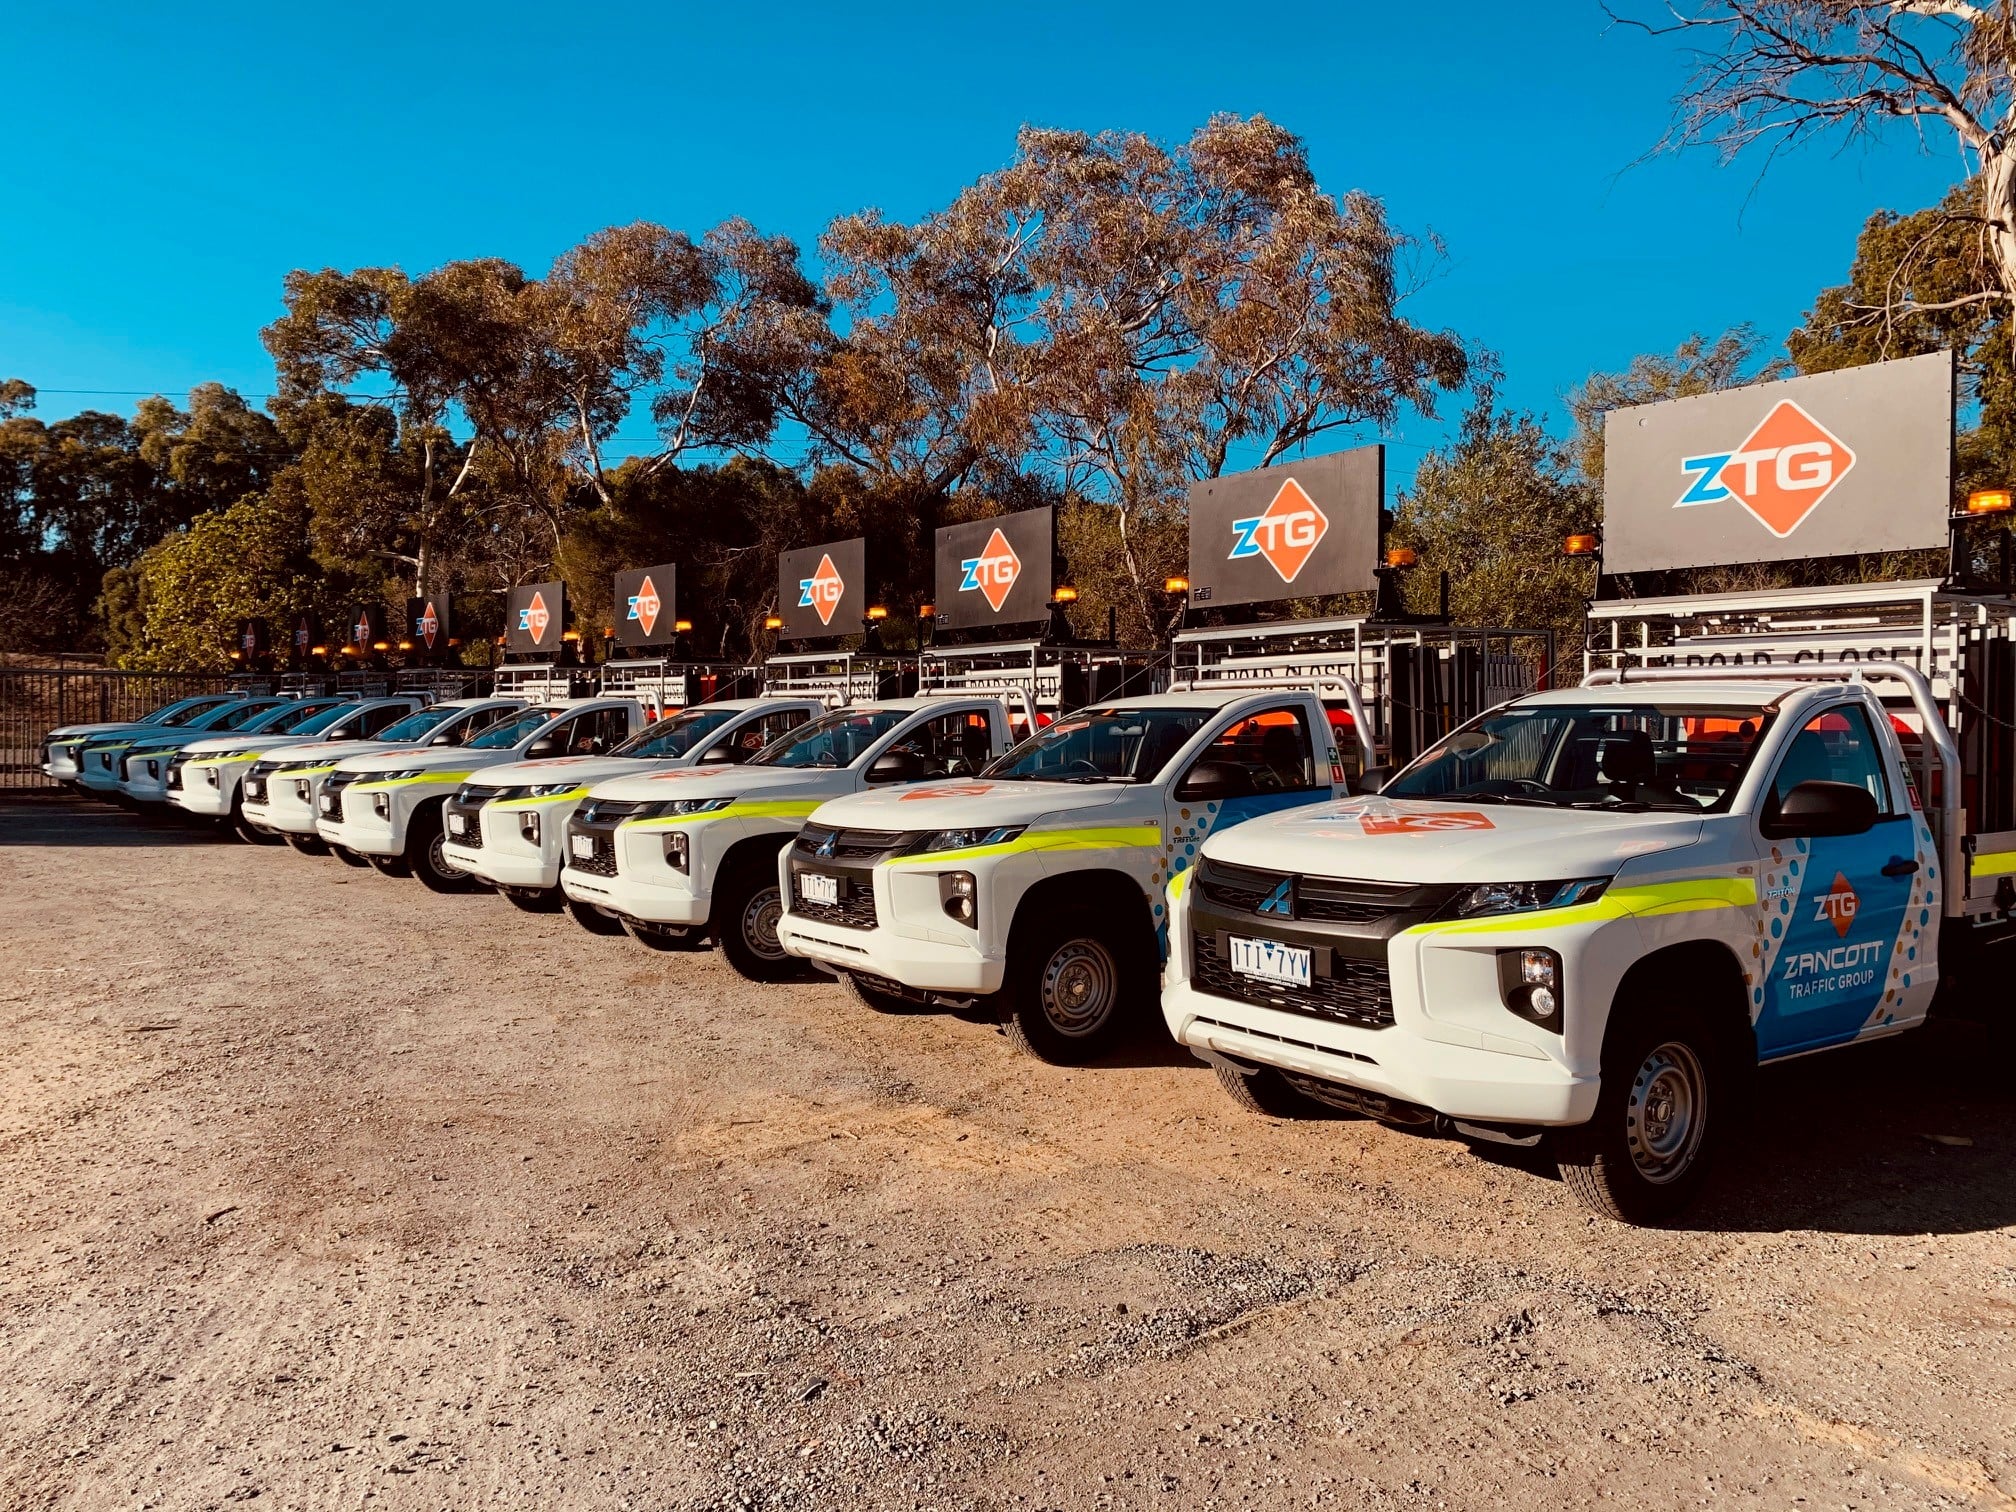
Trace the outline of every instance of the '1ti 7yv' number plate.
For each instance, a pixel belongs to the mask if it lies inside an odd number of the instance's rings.
[[[592,836],[583,834],[574,834],[570,841],[573,854],[578,857],[592,858],[595,852],[595,844]]]
[[[836,906],[840,900],[839,878],[834,876],[807,872],[800,875],[801,895],[806,902]]]
[[[1234,936],[1229,939],[1232,969],[1241,975],[1267,982],[1308,988],[1311,984],[1311,949],[1275,942]]]

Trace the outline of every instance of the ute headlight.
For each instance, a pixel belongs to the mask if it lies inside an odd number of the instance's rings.
[[[425,768],[415,768],[390,771],[358,773],[352,780],[377,783],[385,783],[405,781],[425,776],[429,769]]]
[[[916,847],[919,852],[932,852],[966,850],[1005,843],[1018,837],[1027,829],[1027,825],[958,828],[926,833]]]
[[[668,800],[657,807],[657,815],[663,817],[681,817],[723,811],[738,800],[733,797],[716,797],[712,798]]]
[[[1443,918],[1467,919],[1564,907],[1593,901],[1602,895],[1610,879],[1605,877],[1562,881],[1492,883],[1473,885],[1462,890],[1443,908]]]
[[[579,784],[570,782],[562,782],[540,785],[534,785],[524,790],[523,796],[538,798],[555,797],[575,791]]]

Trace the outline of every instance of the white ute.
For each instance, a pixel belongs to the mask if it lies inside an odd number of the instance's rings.
[[[972,775],[1011,744],[1009,711],[1001,697],[931,696],[888,700],[838,709],[798,727],[742,765],[731,768],[692,767],[605,782],[596,786],[568,824],[568,859],[560,881],[568,899],[619,917],[637,939],[658,948],[673,948],[706,931],[737,970],[753,980],[780,980],[797,966],[778,943],[780,853],[810,813],[826,800],[869,787]]]
[[[1368,726],[1354,685],[1334,683],[1327,698],[1310,688],[1204,687],[1086,707],[1057,719],[969,781],[842,797],[815,811],[781,862],[787,909],[778,928],[783,948],[845,978],[860,999],[878,1009],[925,1002],[969,1003],[1000,992],[1011,1036],[1025,1049],[1049,1061],[1073,1065],[1101,1052],[1134,1009],[1152,1010],[1164,929],[1163,889],[1209,835],[1266,813],[1331,801],[1347,792],[1341,743],[1356,744]]]
[[[594,785],[609,779],[691,767],[721,768],[742,763],[796,726],[824,711],[815,699],[752,698],[694,705],[667,715],[602,755],[570,755],[490,767],[472,774],[446,806],[446,855],[450,862],[502,891],[513,904],[535,911],[566,905],[578,922],[595,933],[622,934],[622,924],[600,910],[566,900],[559,887],[568,820]]]
[[[440,702],[406,716],[369,737],[313,742],[262,755],[245,775],[240,809],[247,823],[280,837],[302,854],[321,855],[332,850],[317,833],[317,801],[321,786],[341,761],[402,746],[442,749],[459,748],[502,718],[524,707],[517,698],[475,698]],[[335,853],[347,863],[362,867],[368,863],[339,848]]]
[[[483,768],[562,754],[596,755],[613,748],[645,725],[645,707],[635,699],[589,699],[548,702],[524,708],[458,747],[419,746],[345,759],[325,780],[317,798],[317,833],[327,844],[365,857],[375,868],[389,875],[416,874],[433,891],[460,892],[478,883],[445,855],[444,805],[460,785]]]
[[[196,816],[226,821],[246,840],[260,844],[278,840],[244,818],[240,808],[244,779],[253,763],[273,752],[308,743],[365,739],[420,707],[423,700],[417,694],[362,700],[339,700],[293,720],[282,721],[252,734],[212,736],[185,744],[169,761],[165,773],[166,798],[172,805]]]
[[[2016,834],[1965,836],[1958,752],[1924,676],[1898,663],[1711,673],[1665,670],[1595,673],[1583,688],[1524,696],[1473,720],[1418,758],[1379,794],[1258,821],[1210,838],[1197,866],[1172,884],[1164,1016],[1173,1035],[1212,1063],[1235,1100],[1251,1110],[1288,1115],[1320,1102],[1487,1141],[1537,1145],[1545,1133],[1568,1186],[1594,1209],[1634,1222],[1672,1214],[1696,1189],[1707,1153],[1731,1131],[1757,1065],[1904,1031],[1924,1020],[1950,955],[1972,956],[1972,926],[2016,914]],[[1935,813],[1922,808],[1914,754],[1936,784]],[[1876,696],[1876,682],[1909,692],[1894,712]]]
[[[118,794],[124,774],[124,763],[130,751],[158,743],[167,747],[180,737],[196,738],[196,732],[211,733],[235,728],[255,714],[278,704],[276,699],[235,694],[178,720],[173,726],[143,726],[112,730],[86,738],[73,755],[81,788],[102,795]]]
[[[118,792],[135,803],[167,804],[167,768],[182,749],[199,740],[216,737],[226,730],[249,738],[263,731],[282,731],[311,720],[342,701],[337,699],[254,698],[246,700],[240,709],[223,717],[206,732],[166,731],[133,740],[122,757]]]
[[[53,729],[43,737],[41,771],[55,781],[74,786],[81,777],[79,755],[82,747],[93,738],[113,739],[123,735],[139,734],[187,725],[197,717],[245,696],[239,692],[192,695],[163,705],[138,720],[72,724]]]

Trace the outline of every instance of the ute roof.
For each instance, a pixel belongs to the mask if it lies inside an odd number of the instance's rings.
[[[1770,682],[1746,680],[1738,676],[1725,680],[1706,675],[1699,680],[1632,681],[1586,685],[1529,693],[1510,701],[1513,706],[1587,705],[1593,702],[1608,706],[1627,704],[1667,705],[1706,702],[1762,707],[1785,699],[1815,685],[1791,680]]]

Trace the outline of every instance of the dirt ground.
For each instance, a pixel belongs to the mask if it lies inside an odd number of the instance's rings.
[[[94,805],[18,801],[0,809],[0,1033],[0,1504],[8,1508],[287,1506],[660,1508],[1765,1506],[2016,1507],[2016,1092],[1981,1038],[1959,1030],[1788,1067],[1765,1079],[1762,1119],[1685,1230],[1641,1232],[1594,1220],[1546,1173],[1358,1121],[1278,1122],[1241,1115],[1203,1067],[1150,1038],[1100,1068],[1065,1072],[1018,1058],[994,1027],[949,1015],[873,1016],[826,984],[750,987],[711,954],[660,955],[485,896],[454,897],[287,851],[216,842]]]

